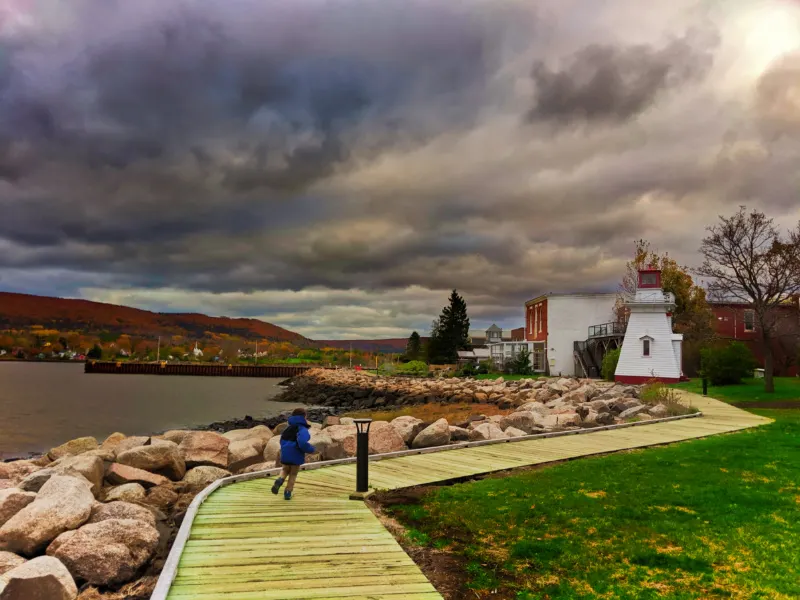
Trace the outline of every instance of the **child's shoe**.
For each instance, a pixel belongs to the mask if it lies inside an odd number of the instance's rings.
[[[284,499],[287,500],[291,500],[292,496],[292,491],[288,490],[285,490],[284,493]]]
[[[279,477],[275,481],[273,485],[271,490],[273,494],[277,495],[279,492],[280,488],[284,482],[284,479]]]

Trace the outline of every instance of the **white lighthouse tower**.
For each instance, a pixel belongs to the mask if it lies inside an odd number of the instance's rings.
[[[615,376],[616,382],[638,384],[653,380],[671,383],[681,381],[682,344],[683,335],[672,333],[672,311],[675,307],[675,299],[672,293],[663,291],[661,285],[661,271],[655,268],[639,269],[637,290],[634,299],[625,303],[630,313],[628,323]]]

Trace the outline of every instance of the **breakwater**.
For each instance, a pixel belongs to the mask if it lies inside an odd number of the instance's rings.
[[[268,365],[260,366],[252,365],[188,364],[159,362],[150,363],[101,361],[86,361],[84,371],[88,374],[134,374],[232,377],[245,377],[278,378],[292,377],[302,374],[311,367],[306,366],[292,365]]]

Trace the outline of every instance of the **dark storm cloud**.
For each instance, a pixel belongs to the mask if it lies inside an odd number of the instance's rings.
[[[549,119],[572,122],[578,119],[624,121],[639,114],[653,106],[664,92],[696,79],[706,73],[711,64],[711,55],[707,48],[698,47],[699,41],[693,35],[673,42],[660,49],[649,45],[617,46],[593,44],[578,51],[557,68],[550,68],[544,61],[538,61],[531,72],[536,88],[536,104],[527,117],[532,120]]]
[[[791,133],[798,120],[793,66],[779,63],[758,82],[724,87],[715,37],[692,33],[694,0],[677,0],[678,8],[634,2],[435,0],[304,0],[55,1],[29,4],[38,12],[0,29],[0,289],[60,293],[159,308],[267,316],[328,338],[343,334],[342,324],[395,336],[410,326],[426,328],[452,287],[466,293],[474,319],[518,324],[523,301],[540,292],[613,289],[635,238],[645,237],[689,263],[705,224],[743,202],[791,212],[798,145]]]

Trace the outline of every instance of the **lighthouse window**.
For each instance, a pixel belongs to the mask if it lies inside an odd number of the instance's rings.
[[[653,286],[657,285],[657,275],[654,273],[641,273],[641,286]]]
[[[643,356],[648,357],[650,356],[650,340],[648,339],[644,339],[643,342]]]

